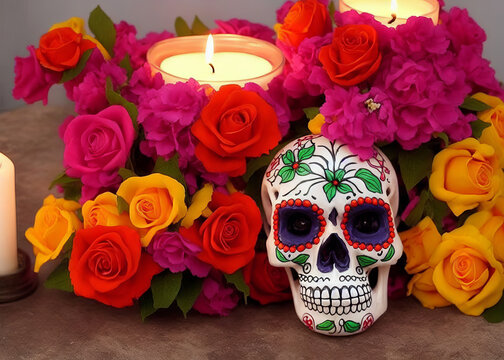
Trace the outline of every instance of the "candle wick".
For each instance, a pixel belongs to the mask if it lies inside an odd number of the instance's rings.
[[[215,73],[215,69],[213,65],[210,63],[209,64],[210,68],[211,66],[212,72],[213,73]]]
[[[391,14],[392,18],[392,19],[388,21],[388,24],[390,24],[394,23],[397,17],[398,16],[394,13]]]

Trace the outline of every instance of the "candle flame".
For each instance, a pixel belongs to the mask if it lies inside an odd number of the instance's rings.
[[[205,55],[205,56],[206,61],[209,65],[212,61],[213,56],[214,52],[214,45],[213,38],[211,34],[209,34],[207,41]]]
[[[398,10],[398,7],[397,0],[391,0],[391,13],[393,14],[397,14]]]

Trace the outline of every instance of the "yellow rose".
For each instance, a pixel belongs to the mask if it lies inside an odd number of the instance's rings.
[[[504,216],[500,215],[493,215],[491,211],[480,211],[470,216],[466,221],[465,224],[472,225],[479,229],[484,236],[492,242],[494,254],[495,258],[499,261],[504,262]]]
[[[407,259],[407,263],[405,269],[409,274],[413,274],[421,272],[429,267],[428,261],[435,249],[441,241],[441,236],[430,217],[426,217],[412,228],[399,234],[402,242]]]
[[[122,197],[129,205],[129,215],[131,223],[138,231],[141,237],[142,246],[148,246],[152,238],[158,231],[166,229],[170,225],[177,222],[186,215],[187,209],[184,201],[185,195],[185,190],[182,184],[170,177],[162,174],[155,173],[150,175],[142,177],[131,177],[125,180],[120,186],[116,194]]]
[[[98,225],[109,226],[120,226],[122,225],[131,227],[131,223],[129,219],[129,214],[125,213],[119,214],[117,203],[117,198],[115,194],[108,192],[106,192],[99,195],[93,200],[86,201],[82,207],[82,214],[84,222],[84,228],[90,228]]]
[[[442,307],[451,305],[451,303],[441,296],[434,285],[432,277],[433,275],[433,268],[429,268],[421,273],[415,274],[408,284],[408,289],[407,296],[412,295],[416,297],[421,303],[425,307],[431,309],[438,307]]]
[[[492,109],[480,112],[477,115],[479,119],[492,125],[484,129],[480,138],[480,142],[491,145],[495,150],[500,162],[500,166],[504,168],[504,103],[500,98],[487,95],[483,93],[478,93],[472,96],[472,97],[492,107]]]
[[[193,195],[192,200],[186,215],[182,221],[181,226],[185,228],[190,228],[193,224],[195,220],[206,213],[206,211],[212,211],[208,209],[208,203],[211,201],[213,192],[213,186],[207,183],[199,190]]]
[[[443,235],[441,244],[437,248],[430,260],[430,265],[434,267],[433,282],[437,290],[444,298],[458,307],[460,311],[468,315],[478,316],[486,309],[496,304],[501,298],[504,287],[504,270],[502,264],[495,259],[491,242],[474,226],[465,224],[461,227]]]
[[[33,250],[36,257],[34,271],[38,272],[41,266],[50,259],[55,259],[60,253],[64,245],[74,232],[82,228],[82,224],[75,214],[75,211],[81,207],[77,202],[60,199],[56,199],[53,195],[49,195],[44,200],[43,205],[36,213],[34,226],[27,229],[25,233],[26,238],[33,246]]]
[[[86,31],[84,25],[85,23],[83,19],[78,17],[73,17],[63,22],[57,23],[51,26],[50,31],[58,28],[69,27],[75,32],[82,35],[83,39],[89,40],[96,44],[98,49],[102,54],[105,60],[110,60],[111,58],[108,52],[99,41],[92,37],[86,34]]]
[[[486,144],[482,144],[474,138],[468,138],[462,141],[452,144],[438,153],[433,160],[432,173],[429,180],[429,186],[432,193],[438,200],[445,201],[453,213],[458,216],[467,210],[477,207],[480,203],[493,200],[501,191],[500,187],[502,183],[502,172],[493,148]]]

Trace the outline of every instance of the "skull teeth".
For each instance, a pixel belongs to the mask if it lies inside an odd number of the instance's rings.
[[[330,288],[326,286],[322,288],[317,287],[313,288],[309,287],[301,286],[300,289],[301,298],[306,308],[312,310],[322,313],[334,315],[336,314],[341,315],[363,311],[370,307],[372,303],[371,292],[371,287],[367,285],[350,286],[334,287]]]

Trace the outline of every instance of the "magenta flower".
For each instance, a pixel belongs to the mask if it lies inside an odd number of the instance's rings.
[[[195,145],[190,130],[191,126],[208,100],[204,92],[196,81],[190,80],[186,83],[167,84],[158,89],[147,90],[140,99],[138,121],[142,126],[145,132],[145,139],[140,146],[141,151],[146,155],[152,157],[161,156],[168,159],[178,152],[182,161],[186,161],[194,156],[194,149]]]
[[[15,83],[12,94],[15,99],[22,99],[29,104],[42,100],[44,105],[47,105],[49,89],[53,85],[59,81],[61,77],[60,73],[49,70],[41,66],[35,55],[35,48],[32,46],[28,46],[29,56],[24,58],[18,57],[15,58]]]
[[[64,156],[64,165],[68,176],[81,179],[83,185],[81,203],[93,197],[102,189],[115,188],[121,180],[117,173],[119,168],[124,167],[135,137],[135,133],[131,119],[127,111],[121,106],[115,105],[109,107],[95,115],[80,115],[66,122],[66,127],[61,129],[65,145]]]
[[[204,280],[201,292],[199,296],[194,304],[193,308],[199,312],[204,314],[213,315],[227,316],[233,308],[235,308],[238,302],[239,298],[236,292],[232,287],[225,284],[223,280],[223,276],[215,270],[211,272],[209,277]]]
[[[152,255],[154,261],[164,268],[168,269],[174,273],[183,271],[187,269],[195,276],[200,277],[206,277],[211,270],[211,266],[199,260],[196,255],[202,250],[197,245],[187,240],[179,232],[165,232],[154,236],[147,249],[148,253]]]
[[[103,56],[99,50],[96,48],[92,50],[91,55],[86,63],[86,65],[82,71],[78,76],[71,80],[65,82],[64,85],[66,92],[67,97],[72,101],[76,100],[74,93],[75,88],[81,83],[86,75],[90,73],[99,72],[102,65],[105,64],[105,60]]]
[[[214,20],[218,27],[211,32],[214,34],[235,34],[252,37],[274,43],[273,39],[275,32],[270,28],[261,24],[251,22],[247,20],[233,18],[229,20],[225,21],[221,20]]]
[[[475,46],[481,56],[483,44],[486,40],[486,36],[485,32],[469,15],[467,9],[461,9],[457,7],[453,7],[447,12],[442,12],[440,15],[441,25],[448,33],[450,39],[455,50],[459,51],[462,46]]]
[[[136,104],[140,103],[139,98],[143,95],[149,90],[152,89],[159,90],[165,83],[160,73],[156,73],[156,75],[152,77],[152,72],[149,64],[144,63],[144,65],[134,71],[128,84],[121,92],[122,96],[132,103]]]

